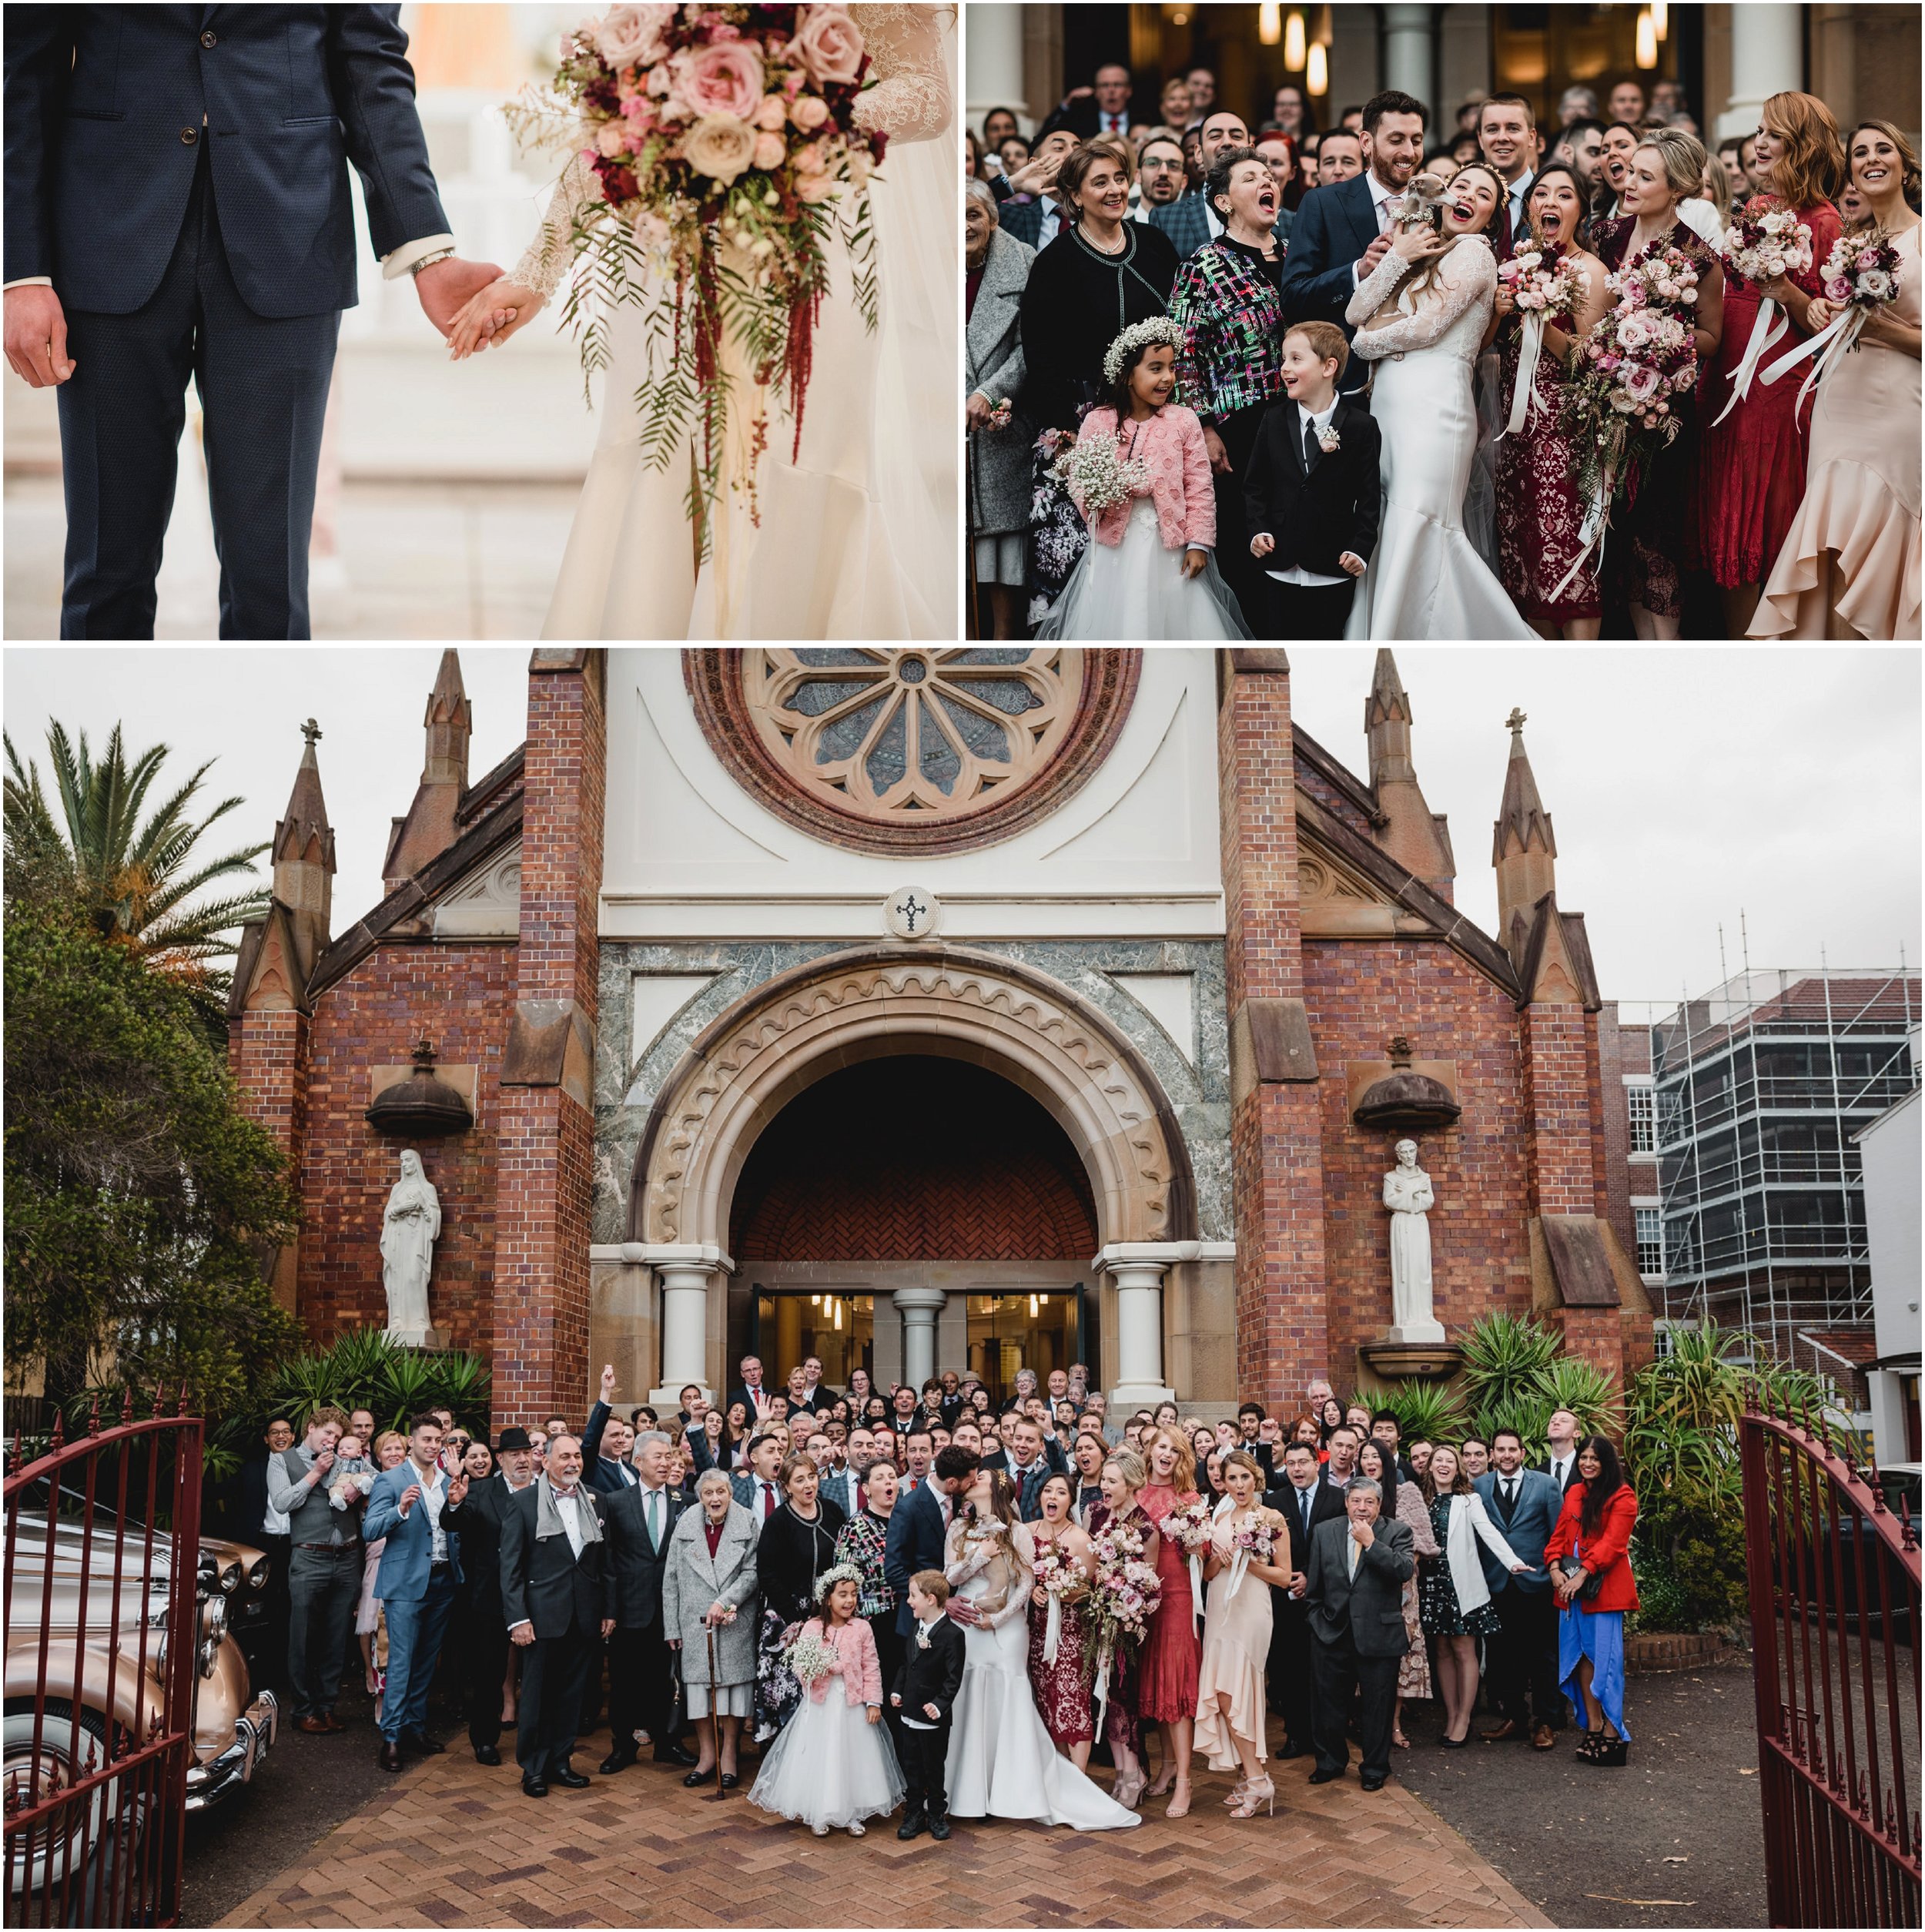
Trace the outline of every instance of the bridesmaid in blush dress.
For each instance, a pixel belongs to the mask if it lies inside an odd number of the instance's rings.
[[[1756,286],[1733,272],[1728,276],[1722,344],[1699,393],[1704,430],[1692,537],[1696,557],[1724,592],[1727,636],[1743,637],[1805,491],[1811,402],[1796,403],[1803,376],[1783,377],[1769,386],[1754,380],[1747,397],[1724,414],[1732,389],[1728,379],[1744,357],[1763,300],[1769,296],[1790,320],[1792,332],[1773,347],[1766,361],[1775,360],[1807,335],[1807,303],[1820,293],[1820,271],[1842,229],[1842,221],[1830,199],[1843,186],[1845,172],[1840,131],[1828,108],[1811,95],[1786,91],[1766,99],[1756,142],[1755,172],[1769,192],[1748,203],[1746,213],[1789,206],[1811,231],[1813,266],[1794,277]]]
[[[1033,1591],[1029,1613],[1029,1672],[1036,1701],[1051,1739],[1080,1770],[1086,1770],[1095,1736],[1093,1704],[1093,1659],[1086,1654],[1086,1627],[1079,1596],[1086,1595],[1092,1567],[1090,1537],[1070,1519],[1074,1497],[1070,1478],[1053,1473],[1038,1492],[1041,1518],[1029,1526],[1040,1571],[1046,1551],[1056,1552],[1083,1578],[1083,1591],[1062,1599],[1054,1661],[1047,1659],[1050,1593],[1039,1582]]]
[[[1897,300],[1869,316],[1856,347],[1826,370],[1813,404],[1807,494],[1779,553],[1751,628],[1754,638],[1917,639],[1920,636],[1920,226],[1907,198],[1918,190],[1919,166],[1907,137],[1890,122],[1863,122],[1853,132],[1850,148],[1853,181],[1868,213],[1855,239],[1882,236],[1899,254]],[[1821,297],[1808,308],[1807,322],[1820,330],[1836,316],[1836,307]],[[1779,380],[1784,387],[1802,382],[1809,369],[1797,367]]]
[[[1161,1602],[1150,1621],[1140,1661],[1137,1709],[1141,1722],[1162,1726],[1164,1746],[1163,1763],[1147,1796],[1173,1795],[1166,1815],[1173,1819],[1187,1816],[1190,1803],[1190,1767],[1202,1652],[1196,1626],[1189,1558],[1177,1539],[1165,1532],[1160,1537],[1157,1563],[1162,1581]],[[1193,1450],[1180,1426],[1166,1424],[1144,1431],[1142,1441],[1150,1479],[1140,1494],[1141,1505],[1159,1530],[1172,1512],[1198,1502]]]
[[[1206,1629],[1200,1669],[1196,1740],[1213,1770],[1240,1770],[1241,1775],[1229,1802],[1233,1817],[1250,1818],[1260,1805],[1274,1810],[1274,1783],[1260,1768],[1267,1756],[1265,1669],[1273,1626],[1270,1586],[1287,1590],[1291,1582],[1287,1530],[1282,1518],[1262,1505],[1263,1474],[1254,1456],[1239,1448],[1223,1456],[1222,1472],[1226,1495],[1214,1521],[1210,1549],[1205,1560],[1207,1593]],[[1260,1527],[1273,1533],[1272,1562],[1237,1547],[1240,1532]]]

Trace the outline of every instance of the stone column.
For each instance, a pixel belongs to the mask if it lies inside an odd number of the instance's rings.
[[[1428,5],[1388,5],[1381,8],[1383,57],[1383,85],[1384,89],[1404,92],[1425,102],[1431,109],[1433,127],[1439,119],[1439,104],[1432,99],[1435,70],[1434,49],[1434,8]]]
[[[1118,1244],[1103,1257],[1099,1265],[1115,1280],[1118,1378],[1108,1400],[1119,1413],[1176,1398],[1164,1378],[1163,1283],[1170,1261],[1160,1248],[1155,1254],[1132,1253],[1129,1244]]]
[[[991,109],[1004,105],[1020,112],[1027,98],[1024,78],[1023,8],[1017,4],[975,5],[970,8],[966,52],[966,113],[969,123],[979,129],[983,116]]]
[[[936,1371],[936,1321],[947,1298],[944,1291],[931,1287],[915,1287],[895,1291],[891,1300],[902,1317],[902,1382],[919,1391],[922,1384]]]
[[[1733,5],[1730,8],[1731,92],[1716,122],[1712,143],[1730,135],[1749,132],[1758,126],[1764,100],[1775,92],[1799,89],[1803,85],[1803,8],[1786,5]]]
[[[621,1249],[624,1262],[651,1266],[660,1279],[660,1385],[649,1391],[648,1401],[661,1411],[664,1404],[678,1406],[681,1388],[694,1382],[712,1404],[719,1396],[709,1379],[709,1311],[713,1284],[732,1271],[733,1262],[712,1243],[655,1246],[628,1242]]]

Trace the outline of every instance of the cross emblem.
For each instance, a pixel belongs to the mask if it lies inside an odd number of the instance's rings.
[[[909,933],[912,934],[916,930],[917,920],[926,914],[929,909],[916,899],[912,892],[906,895],[898,901],[898,911]]]
[[[1512,711],[1505,721],[1506,726],[1514,733],[1518,732],[1527,721],[1527,716],[1520,708],[1514,707]]]

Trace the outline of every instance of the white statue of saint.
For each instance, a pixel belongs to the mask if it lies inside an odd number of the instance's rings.
[[[1395,1145],[1396,1166],[1383,1177],[1382,1201],[1391,1216],[1390,1248],[1393,1321],[1388,1338],[1392,1342],[1437,1344],[1448,1339],[1433,1313],[1431,1257],[1427,1216],[1435,1201],[1430,1178],[1418,1164],[1418,1147],[1407,1138]]]
[[[400,1155],[401,1176],[390,1194],[384,1211],[380,1244],[388,1311],[387,1335],[392,1340],[417,1346],[438,1347],[440,1338],[430,1324],[428,1294],[434,1245],[440,1230],[441,1217],[437,1192],[425,1176],[419,1154],[409,1149]]]

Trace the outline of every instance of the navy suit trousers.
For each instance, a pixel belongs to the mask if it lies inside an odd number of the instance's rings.
[[[122,316],[68,309],[69,350],[75,372],[58,390],[68,529],[61,633],[64,639],[146,639],[153,636],[156,578],[173,499],[187,383],[192,377],[201,399],[212,517],[220,565],[220,638],[278,641],[308,638],[308,551],[322,430],[340,324],[339,311],[270,320],[253,313],[239,296],[225,253],[204,148],[180,234],[159,288],[142,308]]]

